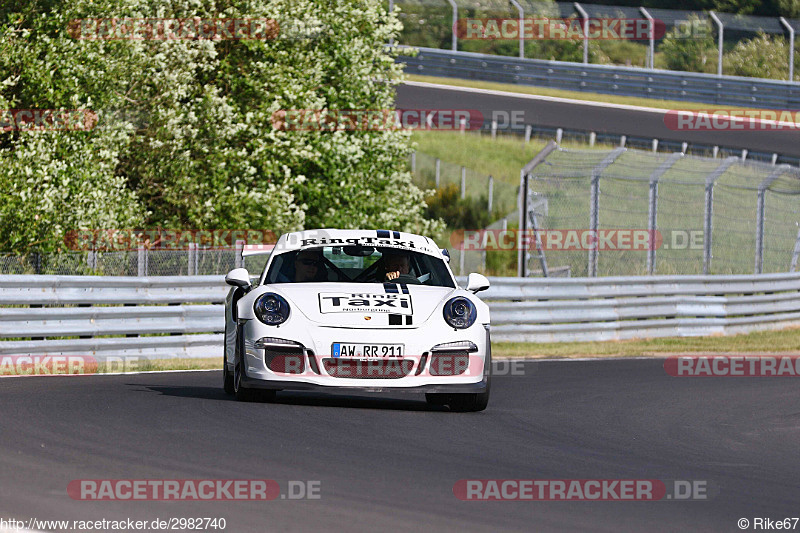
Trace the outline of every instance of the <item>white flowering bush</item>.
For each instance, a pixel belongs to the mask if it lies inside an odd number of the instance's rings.
[[[279,232],[310,227],[372,227],[431,232],[442,226],[423,217],[423,193],[413,185],[405,164],[411,135],[402,130],[362,131],[327,131],[278,129],[273,119],[285,110],[380,110],[393,108],[394,89],[402,73],[385,44],[400,31],[399,23],[379,0],[75,0],[44,9],[36,2],[0,6],[0,109],[90,109],[97,113],[99,123],[89,131],[0,131],[0,251],[58,251],[66,232],[74,229],[136,227],[270,229]],[[144,40],[77,40],[70,20],[94,18],[191,18],[274,19],[279,25],[278,38],[263,40],[196,39]]]

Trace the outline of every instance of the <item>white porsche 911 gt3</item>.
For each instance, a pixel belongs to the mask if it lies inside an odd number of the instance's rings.
[[[469,274],[466,290],[458,287],[449,265],[449,255],[429,238],[395,231],[323,229],[284,234],[276,243],[257,284],[252,284],[247,269],[234,269],[225,278],[232,287],[225,304],[224,391],[243,401],[273,398],[277,390],[297,390],[424,393],[429,404],[448,405],[451,410],[478,411],[485,409],[489,400],[491,355],[489,307],[474,294],[489,287],[489,280],[480,274]]]

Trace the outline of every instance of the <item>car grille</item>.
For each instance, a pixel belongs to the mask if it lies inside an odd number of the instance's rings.
[[[429,371],[432,376],[451,376],[464,374],[469,366],[469,355],[466,351],[438,352],[438,351],[431,354],[429,366]]]
[[[272,347],[265,349],[265,364],[271,371],[280,373],[293,374],[302,374],[305,370],[305,355],[301,347]]]
[[[324,369],[330,376],[338,378],[365,379],[397,379],[407,376],[414,367],[414,359],[378,359],[364,360],[333,358],[324,358],[323,363]]]

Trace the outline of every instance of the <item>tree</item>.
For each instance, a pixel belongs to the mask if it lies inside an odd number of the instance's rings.
[[[390,110],[402,70],[384,44],[399,31],[399,23],[379,0],[208,0],[38,0],[0,9],[0,72],[11,74],[0,80],[1,108],[93,109],[100,121],[90,132],[0,132],[0,183],[6,191],[20,191],[13,199],[5,194],[0,205],[0,247],[9,250],[55,250],[69,229],[129,227],[141,224],[178,228],[273,229],[276,233],[307,227],[378,227],[429,232],[442,224],[425,218],[423,193],[413,185],[405,165],[411,132],[396,129],[313,131],[275,128],[275,114],[300,109],[336,114],[348,110]],[[96,17],[126,19],[148,18],[265,19],[277,21],[279,33],[268,40],[192,39],[150,40],[77,40],[71,21]],[[18,226],[32,214],[40,217],[22,231]]]

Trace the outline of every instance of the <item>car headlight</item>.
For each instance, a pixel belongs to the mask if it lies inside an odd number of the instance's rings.
[[[254,304],[254,312],[257,318],[266,325],[277,325],[281,324],[287,320],[290,313],[290,308],[288,302],[282,297],[274,293],[265,293],[257,298]]]
[[[444,320],[452,327],[456,329],[464,329],[468,328],[476,321],[477,315],[477,310],[475,306],[469,299],[462,297],[455,297],[446,302],[443,309]]]

